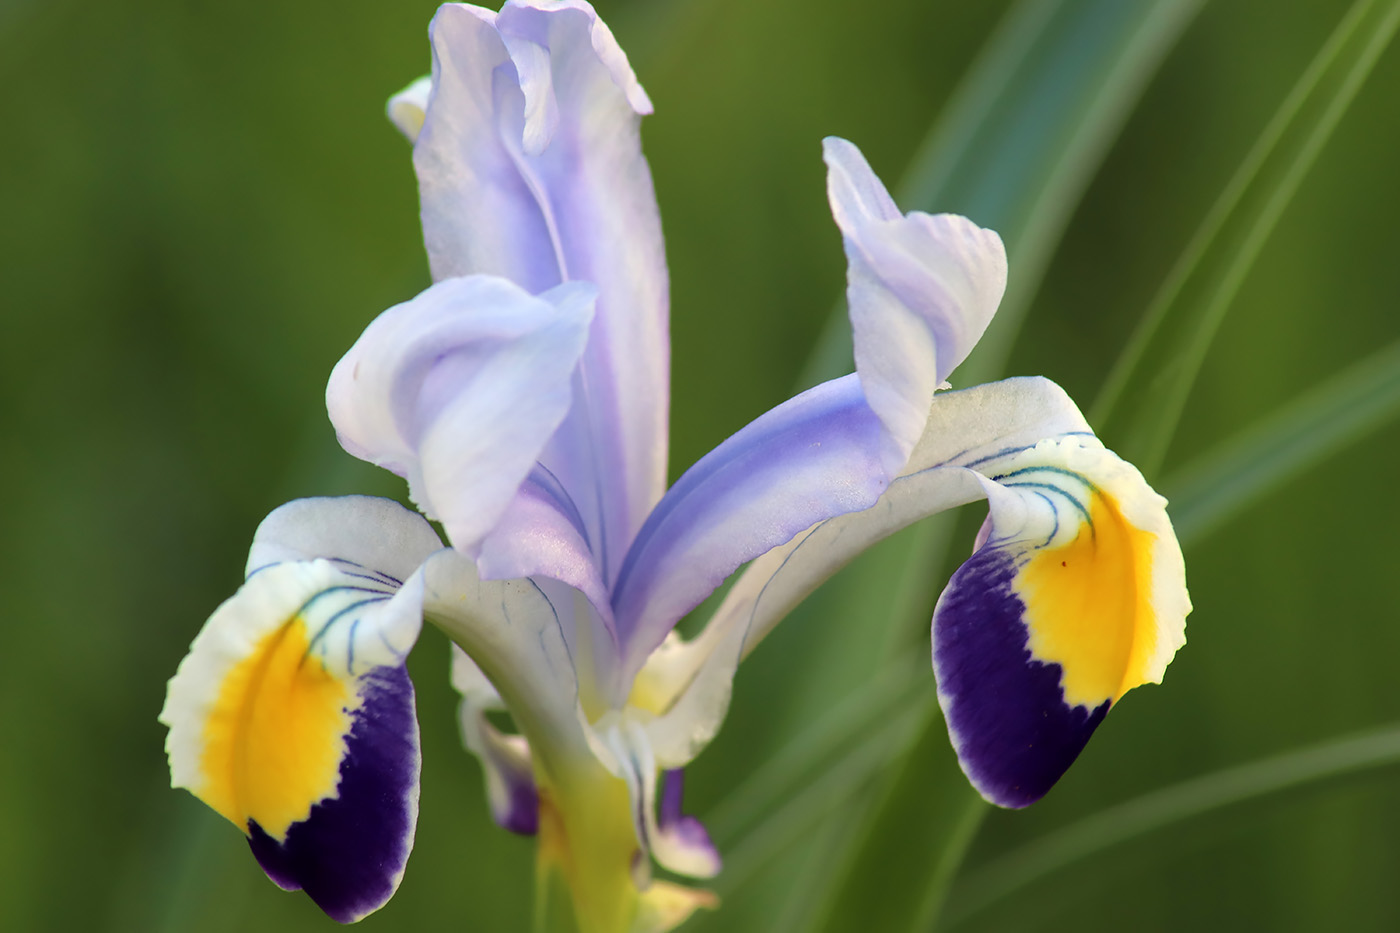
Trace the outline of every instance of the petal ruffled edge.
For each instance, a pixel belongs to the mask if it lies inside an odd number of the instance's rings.
[[[977,343],[999,305],[1007,281],[1007,261],[1000,236],[959,215],[912,212],[903,216],[855,144],[830,136],[822,143],[828,170],[828,194],[833,216],[842,234],[848,262],[847,298],[853,334],[855,362],[869,403],[907,456],[922,434],[933,395]]]
[[[1052,439],[979,468],[990,505],[990,529],[978,550],[955,574],[938,602],[933,619],[933,656],[940,701],[961,766],[977,790],[992,804],[1022,808],[1041,798],[1071,765],[1112,705],[1132,686],[1160,681],[1167,665],[1185,641],[1184,624],[1190,608],[1182,556],[1162,500],[1135,469],[1089,436]]]
[[[412,688],[403,661],[421,623],[416,592],[399,589],[381,578],[319,559],[275,564],[259,570],[209,618],[171,681],[159,720],[169,728],[166,745],[174,787],[184,787],[244,831],[256,856],[272,880],[285,889],[303,889],[332,918],[349,923],[381,907],[398,888],[412,843],[418,808],[419,741]]]
[[[421,598],[413,570],[442,544],[422,517],[389,500],[352,496],[297,500],[275,510],[259,525],[249,557],[249,579],[208,619],[170,683],[159,721],[169,727],[166,744],[174,786],[186,788],[241,829],[268,877],[285,889],[303,889],[332,918],[349,923],[381,907],[397,889],[412,845],[417,816],[420,757],[413,688],[403,663],[421,628]]]
[[[571,408],[573,375],[586,344],[597,289],[587,283],[567,283],[534,297],[507,280],[489,276],[472,276],[440,282],[414,298],[381,314],[337,364],[327,386],[327,407],[342,444],[349,453],[408,478],[411,498],[431,517],[442,521],[455,547],[473,556],[509,506],[549,440]]]

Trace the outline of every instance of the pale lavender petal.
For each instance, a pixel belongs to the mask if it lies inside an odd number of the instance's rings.
[[[1007,269],[1004,249],[998,235],[956,215],[913,212],[903,217],[855,145],[833,136],[824,141],[831,209],[842,233],[848,261],[848,302],[853,331],[855,361],[870,404],[907,454],[921,436],[933,394],[978,341],[999,304],[1006,282]]]
[[[476,567],[483,578],[490,580],[546,577],[569,585],[587,597],[608,629],[612,630],[612,613],[607,589],[594,558],[583,521],[565,490],[544,467],[537,465],[483,543]]]
[[[582,514],[606,578],[647,513],[664,489],[669,373],[667,281],[660,226],[649,170],[640,150],[639,119],[651,106],[610,32],[585,2],[508,3],[497,18],[475,7],[443,6],[433,23],[434,90],[415,150],[426,241],[435,278],[482,272],[504,276],[535,292],[572,279],[596,283],[600,297],[570,419],[541,459],[562,482]]]
[[[739,620],[748,630],[744,653],[750,652],[787,613],[840,568],[875,543],[921,519],[986,496],[974,473],[1051,437],[1087,435],[1091,432],[1081,413],[1061,387],[1043,377],[1019,377],[936,395],[925,432],[904,473],[894,480],[874,508],[831,519],[752,563],[730,589],[712,621],[726,625]],[[700,638],[714,640],[720,636],[707,628]]]
[[[412,156],[419,182],[423,229],[434,280],[477,274],[499,275],[536,294],[562,282],[550,229],[536,199],[501,137],[501,122],[512,115],[517,124],[523,121],[524,98],[508,51],[496,28],[496,13],[467,4],[443,5],[429,26],[432,43],[432,92]]]
[[[563,285],[535,297],[500,277],[474,276],[439,282],[414,299],[380,315],[334,369],[327,390],[327,406],[343,446],[353,454],[408,478],[411,497],[429,517],[442,521],[454,545],[471,555],[504,513],[571,404],[571,382],[585,342],[595,292],[586,282]]]
[[[736,433],[687,471],[667,493],[637,537],[615,585],[613,605],[627,673],[632,675],[682,616],[702,600],[738,566],[779,545],[818,521],[872,506],[889,482],[890,437],[865,402],[858,377],[851,375],[818,386],[778,406]]]
[[[925,433],[903,475],[895,478],[873,507],[821,521],[749,563],[701,633],[686,643],[673,638],[651,654],[638,676],[658,713],[647,729],[658,761],[671,768],[692,760],[716,733],[727,710],[732,680],[738,664],[792,609],[845,564],[873,544],[920,519],[986,496],[976,472],[1032,447],[1046,437],[1078,436],[1089,431],[1081,414],[1061,388],[1042,377],[1012,379],[936,396]]]

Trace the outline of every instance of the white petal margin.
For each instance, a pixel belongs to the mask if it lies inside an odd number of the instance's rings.
[[[323,559],[276,563],[258,570],[208,620],[170,682],[160,721],[169,727],[166,746],[174,786],[186,788],[248,835],[254,854],[271,879],[285,889],[303,889],[331,918],[349,923],[381,907],[398,888],[412,845],[418,809],[419,741],[412,689],[403,664],[422,624],[417,590],[400,588],[382,574]]]
[[[1094,514],[1096,519],[1121,517],[1123,532],[1131,537],[1132,550],[1121,558],[1135,565],[1123,569],[1131,576],[1147,576],[1147,593],[1140,594],[1143,631],[1134,639],[1128,668],[1098,697],[1077,697],[1065,678],[1065,699],[1069,704],[1096,705],[1104,699],[1116,700],[1129,689],[1147,683],[1160,683],[1171,660],[1185,643],[1185,619],[1192,609],[1186,584],[1184,560],[1162,497],[1154,491],[1135,467],[1104,447],[1095,436],[1076,436],[1044,440],[1032,448],[980,465],[990,506],[990,530],[983,547],[1006,548],[1033,542],[1036,551],[1057,553],[1083,539],[1077,513]],[[1068,668],[1073,659],[1042,657],[1033,635],[1031,647],[1034,656]],[[1100,528],[1097,536],[1101,541],[1106,531]]]
[[[441,520],[455,546],[472,555],[502,515],[571,405],[573,374],[586,343],[596,292],[588,283],[568,283],[535,297],[503,278],[472,276],[440,282],[410,301],[389,309],[377,318],[333,370],[327,390],[327,407],[342,444],[349,453],[408,478],[412,498],[429,517]]]
[[[356,495],[340,497],[322,497],[294,500],[272,511],[255,531],[245,574],[275,563],[323,558],[341,564],[348,572],[359,568],[401,586],[429,556],[444,546],[429,523],[420,515],[388,499]]]
[[[230,672],[253,655],[266,639],[299,616],[316,642],[307,648],[337,677],[353,677],[376,666],[402,663],[422,627],[416,593],[399,594],[401,582],[442,544],[425,520],[390,500],[361,496],[346,497],[295,500],[273,511],[258,527],[248,561],[249,580],[206,621],[171,682],[159,720],[171,728],[167,741],[174,786],[187,788],[199,795],[208,781],[202,770],[206,727]]]
[[[831,136],[824,141],[824,157],[828,167],[828,194],[833,215],[842,234],[848,262],[847,296],[853,332],[855,362],[869,404],[908,454],[922,434],[932,396],[980,339],[999,304],[1007,281],[1007,261],[999,235],[957,215],[913,212],[903,216],[856,146],[845,140]]]
[[[956,571],[939,599],[933,617],[933,658],[940,704],[961,767],[985,799],[1002,807],[1026,807],[1046,794],[1072,764],[1111,707],[1128,689],[1158,681],[1184,639],[1185,618],[1190,609],[1182,557],[1162,500],[1134,469],[1089,435],[1046,439],[1033,447],[987,461],[976,468],[989,501],[990,522],[973,555]]]
[[[748,564],[702,632],[688,643],[673,637],[650,656],[636,679],[646,705],[658,718],[647,727],[663,767],[678,767],[693,758],[716,733],[727,710],[736,665],[799,603],[849,561],[876,542],[927,516],[984,498],[986,494],[974,471],[1035,445],[1046,437],[1081,436],[1090,431],[1080,412],[1060,386],[1041,377],[1022,377],[936,395],[922,436],[903,475],[896,478],[872,508],[823,521]]]
[[[487,719],[486,712],[506,709],[505,703],[480,668],[467,654],[454,644],[452,650],[451,679],[454,687],[462,697],[459,709],[459,723],[464,746],[476,756],[483,770],[489,804],[494,818],[501,827],[521,835],[533,835],[538,829],[538,795],[533,776],[528,742],[523,736],[502,734]]]

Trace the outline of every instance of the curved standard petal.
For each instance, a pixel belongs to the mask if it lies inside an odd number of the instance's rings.
[[[694,465],[659,502],[634,541],[615,582],[613,606],[625,654],[624,671],[633,675],[675,622],[741,564],[787,542],[817,522],[871,507],[893,477],[905,470],[916,447],[928,431],[935,390],[984,330],[1005,288],[1005,258],[998,235],[955,216],[902,215],[853,144],[833,138],[826,141],[831,206],[848,254],[848,297],[856,347],[857,374],[819,386],[779,406],[747,426]]]
[[[698,604],[738,566],[779,545],[819,520],[870,507],[884,490],[891,476],[886,469],[890,440],[882,424],[866,404],[856,375],[821,384],[760,416],[701,459],[677,481],[655,509],[633,543],[614,588],[613,607],[624,654],[625,683],[683,615]]]
[[[856,364],[869,403],[907,455],[921,436],[934,393],[979,340],[999,304],[1006,285],[1007,263],[1000,236],[954,214],[901,213],[858,149],[846,140],[830,137],[824,141],[824,157],[828,167],[828,191],[832,212],[842,234],[848,262],[848,298]]]
[[[563,285],[535,297],[502,278],[474,276],[437,283],[411,301],[391,308],[378,317],[334,369],[327,388],[327,405],[342,445],[353,454],[408,478],[412,498],[428,515],[442,522],[455,546],[472,555],[509,506],[540,453],[569,410],[572,378],[584,348],[595,292],[586,282]]]
[[[573,412],[543,460],[579,505],[605,568],[609,553],[617,559],[665,487],[669,377],[668,285],[660,225],[649,169],[640,149],[639,122],[652,107],[611,33],[587,3],[510,2],[498,14],[465,5],[444,5],[432,22],[433,90],[413,157],[419,181],[425,239],[435,280],[478,272],[503,276],[535,293],[574,279],[596,283],[599,297]]]
[[[658,759],[667,767],[677,767],[693,759],[718,731],[728,706],[733,675],[739,663],[792,609],[848,562],[875,543],[925,517],[985,497],[974,470],[1032,447],[1044,438],[1089,434],[1084,418],[1060,386],[1040,377],[1025,377],[936,395],[925,431],[906,468],[870,508],[830,518],[804,529],[786,543],[755,558],[737,579],[702,632],[688,643],[673,636],[649,656],[638,675],[632,702],[657,714],[647,728]]]
[[[1181,554],[1162,500],[1135,470],[1090,436],[1053,439],[979,467],[991,509],[986,541],[954,575],[936,606],[933,624],[933,654],[940,701],[962,769],[985,799],[1004,807],[1023,807],[1041,798],[1073,762],[1112,704],[1135,685],[1161,681],[1165,668],[1184,641],[1184,620],[1190,609]]]

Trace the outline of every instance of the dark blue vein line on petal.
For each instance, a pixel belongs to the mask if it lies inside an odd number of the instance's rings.
[[[1062,487],[1049,483],[1026,482],[1002,483],[1006,488],[1023,488],[1033,490],[1048,490],[1062,495],[1068,502],[1072,503],[1075,508],[1082,516],[1085,522],[1093,529],[1093,522],[1087,506]],[[1051,503],[1052,511],[1056,507]]]
[[[381,643],[397,658],[401,660],[407,657],[407,652],[401,650],[389,641],[382,629],[375,629]]]
[[[363,620],[362,617],[358,617],[352,622],[347,641],[348,645],[347,650],[347,669],[350,675],[354,677],[354,646],[358,628]]]
[[[957,463],[956,465],[968,468],[975,468],[980,465],[996,460],[1012,456],[1030,449],[1033,445],[1022,445],[1018,446],[1007,447],[995,453],[987,455],[965,463]],[[944,462],[944,464],[952,464],[969,451],[966,449],[957,455]]]
[[[309,653],[311,649],[317,646],[332,626],[344,615],[369,604],[389,601],[390,597],[383,595],[378,596],[357,601],[342,608],[327,619],[319,628],[309,643],[305,653]]]
[[[1085,486],[1092,492],[1099,492],[1098,487],[1084,475],[1063,467],[1051,465],[1035,465],[1021,468],[989,477],[999,482],[1023,475],[1037,473],[1051,473],[1068,477]]]
[[[374,593],[378,599],[386,599],[393,595],[381,590],[368,587],[351,585],[336,585],[317,592],[309,597],[292,615],[301,615],[315,603],[323,597],[331,593],[347,591],[352,592]]]
[[[337,564],[353,567],[364,572],[356,572],[342,569],[341,572],[346,576],[366,580],[383,585],[389,585],[396,589],[402,587],[402,582],[393,576],[373,568],[369,568],[355,562],[342,558],[331,557],[333,558],[321,558]]]

